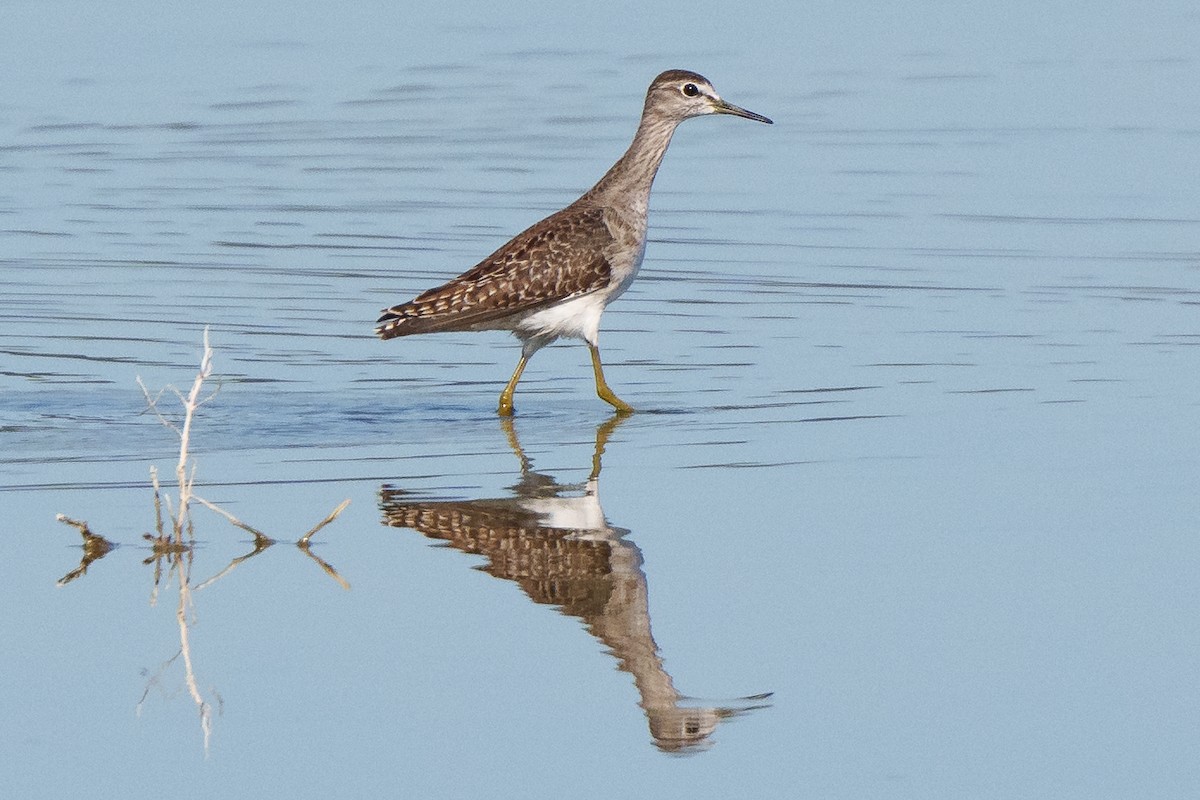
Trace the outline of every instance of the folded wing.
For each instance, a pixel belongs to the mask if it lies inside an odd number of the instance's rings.
[[[571,206],[529,228],[467,272],[443,285],[426,291],[411,301],[384,310],[377,323],[375,333],[383,339],[422,333],[474,329],[598,290],[610,285],[611,268],[606,256],[613,241],[600,208]]]

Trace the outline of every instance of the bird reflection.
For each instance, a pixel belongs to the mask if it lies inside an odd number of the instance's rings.
[[[500,422],[521,467],[521,478],[507,498],[454,501],[425,500],[387,484],[381,488],[381,507],[386,525],[414,529],[428,538],[441,540],[461,551],[486,557],[488,563],[479,568],[496,577],[515,581],[535,603],[556,605],[563,614],[580,618],[589,631],[617,658],[619,668],[633,676],[655,745],[665,752],[686,753],[706,748],[719,722],[761,707],[769,694],[740,698],[715,707],[696,703],[678,692],[659,655],[650,627],[647,584],[640,549],[625,537],[628,531],[608,524],[597,496],[601,457],[611,432],[627,417],[618,415],[597,427],[591,473],[585,483],[561,485],[554,478],[534,471],[518,440],[511,418]]]

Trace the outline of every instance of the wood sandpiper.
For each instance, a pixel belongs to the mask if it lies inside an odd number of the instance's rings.
[[[691,71],[671,70],[658,75],[649,86],[639,127],[629,148],[599,182],[569,206],[529,227],[466,273],[407,302],[384,310],[374,332],[383,339],[429,332],[495,330],[511,331],[522,343],[522,355],[499,400],[498,413],[504,417],[513,414],[513,391],[534,352],[561,337],[583,339],[589,346],[598,396],[623,414],[634,410],[611,390],[605,381],[598,346],[600,318],[606,306],[624,292],[635,278],[645,253],[649,194],[655,176],[677,126],[687,118],[712,114],[727,114],[769,124],[772,120],[724,101],[705,77]]]

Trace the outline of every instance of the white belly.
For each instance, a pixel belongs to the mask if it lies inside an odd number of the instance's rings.
[[[542,340],[536,347],[560,337],[583,339],[594,346],[598,341],[600,318],[606,306],[627,290],[637,275],[645,254],[645,239],[643,235],[637,248],[609,254],[613,272],[614,282],[604,289],[530,313],[520,318],[512,327],[513,332],[523,340]]]
[[[608,300],[613,296],[609,292],[599,291],[532,312],[518,321],[514,327],[514,333],[523,338],[542,338],[551,339],[561,337],[582,339],[594,344],[598,339],[600,319]]]

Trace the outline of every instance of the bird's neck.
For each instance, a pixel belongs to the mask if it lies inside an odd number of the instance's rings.
[[[647,205],[651,186],[679,121],[644,112],[634,139],[627,151],[585,196],[597,205],[612,206],[632,205],[644,209]]]

